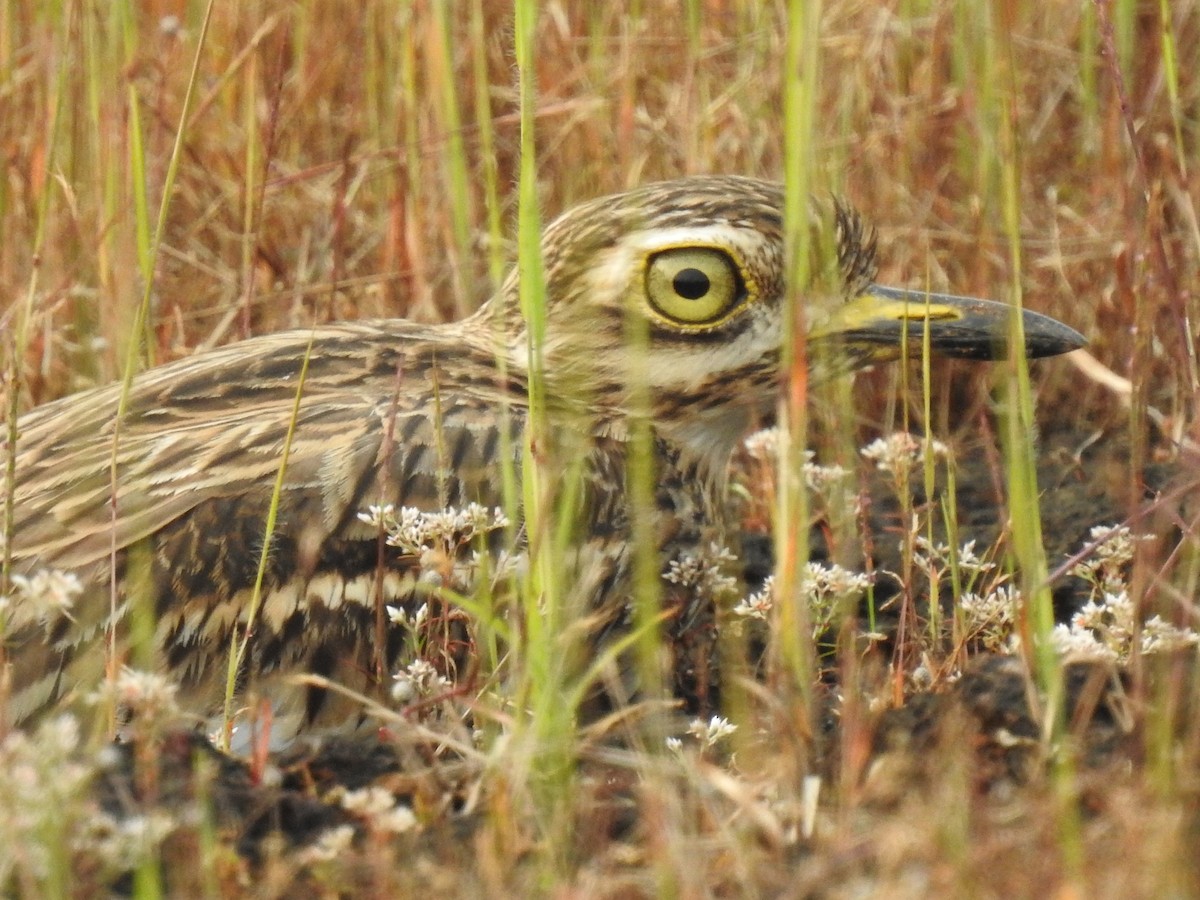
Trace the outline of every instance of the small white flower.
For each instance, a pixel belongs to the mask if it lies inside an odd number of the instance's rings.
[[[842,599],[861,594],[870,586],[870,579],[866,574],[852,571],[837,564],[824,564],[816,562],[808,562],[805,567],[801,580],[801,588],[814,604],[822,603],[829,599]]]
[[[959,600],[959,604],[964,613],[967,627],[973,631],[980,632],[986,645],[998,647],[1006,638],[1014,622],[1022,598],[1019,590],[1011,585],[1000,585],[983,595],[971,592],[964,593]]]
[[[31,731],[10,731],[0,741],[0,794],[3,808],[1,830],[4,845],[0,850],[0,877],[7,883],[12,880],[12,864],[18,854],[23,872],[46,883],[54,866],[62,861],[62,854],[48,843],[47,836],[63,834],[64,824],[85,821],[94,814],[94,793],[88,786],[96,771],[95,753],[80,754],[80,727],[72,715],[60,715],[44,721]]]
[[[341,798],[341,806],[348,811],[365,818],[369,818],[388,811],[395,806],[396,801],[394,796],[385,789],[379,786],[370,786],[362,789],[346,791]]]
[[[1069,626],[1057,626],[1055,633],[1055,646],[1066,654],[1078,658],[1095,658],[1125,662],[1135,650],[1135,634],[1140,635],[1136,645],[1142,653],[1156,653],[1180,649],[1200,643],[1200,635],[1191,629],[1179,628],[1154,615],[1138,628],[1138,608],[1127,588],[1125,570],[1134,559],[1137,541],[1150,539],[1145,535],[1133,535],[1126,526],[1098,526],[1090,530],[1090,539],[1094,544],[1089,557],[1072,568],[1072,573],[1091,583],[1091,598],[1074,613]]]
[[[371,786],[358,790],[348,791],[341,797],[341,804],[344,809],[362,818],[375,830],[391,833],[401,833],[412,830],[418,823],[414,813],[407,805],[399,804],[390,792],[379,786]]]
[[[396,523],[394,504],[381,505],[370,505],[365,512],[358,512],[358,519],[363,522],[374,527],[388,529]]]
[[[511,522],[499,507],[489,509],[477,503],[472,503],[461,509],[451,507],[434,511],[425,511],[415,507],[373,506],[358,514],[359,520],[384,530],[387,544],[416,559],[420,568],[419,579],[423,584],[466,592],[471,591],[478,569],[478,552],[471,547],[481,537],[491,532],[509,527]]]
[[[707,723],[700,719],[695,719],[689,724],[688,733],[699,740],[705,748],[711,748],[720,741],[736,732],[737,726],[731,723],[725,718],[721,716],[713,716]]]
[[[670,561],[663,577],[666,581],[690,589],[700,595],[719,600],[732,596],[737,592],[738,580],[727,573],[728,569],[737,562],[737,557],[726,547],[712,542],[706,550],[695,556],[687,555]]]
[[[1118,658],[1117,652],[1099,641],[1090,630],[1060,624],[1055,626],[1050,637],[1051,643],[1055,650],[1068,661],[1116,662]]]
[[[76,838],[75,843],[78,848],[85,849],[95,854],[115,869],[129,870],[154,857],[162,843],[177,827],[178,821],[165,811],[153,811],[145,814],[114,817],[100,811],[87,819],[85,832]]]
[[[836,564],[809,562],[799,574],[797,588],[799,600],[808,606],[814,638],[828,629],[845,602],[857,597],[867,590],[871,582],[869,577]],[[743,619],[767,620],[779,599],[779,588],[774,576],[769,576],[764,582],[762,589],[744,598],[731,611]]]
[[[771,462],[777,458],[779,445],[779,429],[771,427],[757,431],[745,438],[744,446],[748,455],[757,460]]]
[[[425,698],[443,693],[451,687],[451,682],[426,660],[418,659],[409,664],[403,669],[394,674],[391,692],[393,699],[400,703],[408,703],[418,699]]]
[[[298,862],[302,865],[309,865],[330,862],[341,857],[350,849],[354,835],[354,827],[348,824],[342,824],[323,831],[314,843],[302,849],[298,854]]]
[[[92,695],[92,701],[99,703],[110,702],[133,713],[135,724],[171,718],[179,713],[176,697],[179,685],[160,674],[123,667],[114,680],[104,682],[98,691]]]
[[[927,452],[938,458],[945,458],[948,454],[948,449],[945,444],[937,440],[928,441],[905,432],[898,432],[877,439],[859,450],[864,459],[875,463],[877,469],[894,477],[911,470],[917,463],[921,462]]]
[[[398,834],[410,831],[417,827],[418,821],[413,811],[409,806],[402,804],[396,804],[391,810],[377,817],[374,821],[375,828],[380,831],[393,834]]]
[[[743,598],[732,610],[735,615],[745,618],[751,618],[766,621],[774,604],[774,575],[766,577],[761,589],[747,597]]]
[[[913,541],[913,560],[916,566],[928,573],[931,581],[937,581],[948,566],[948,561],[950,554],[950,549],[948,545],[942,542],[932,543],[925,535],[917,533]],[[919,523],[915,515],[913,525],[914,530],[919,528]],[[906,544],[901,542],[902,553]]]
[[[1150,535],[1134,535],[1127,526],[1096,526],[1089,531],[1090,542],[1096,545],[1088,557],[1071,568],[1071,573],[1087,581],[1098,590],[1114,593],[1121,591],[1125,581],[1125,569],[1134,558],[1137,542],[1151,539]]]
[[[961,570],[971,575],[983,574],[996,568],[996,563],[982,560],[975,552],[975,540],[973,539],[964,544],[959,548],[957,564]]]
[[[9,624],[14,626],[31,621],[49,623],[61,616],[69,617],[75,601],[83,591],[83,585],[76,573],[50,569],[42,569],[30,576],[14,574],[9,577],[13,592],[6,600],[5,606],[12,606],[15,621]]]
[[[839,465],[821,465],[811,462],[806,462],[803,467],[803,471],[806,485],[810,490],[819,495],[826,496],[836,488],[840,487],[851,475],[850,471]]]
[[[1190,629],[1182,629],[1167,622],[1158,615],[1154,615],[1144,624],[1141,636],[1141,651],[1146,654],[1176,651],[1200,643],[1200,635]]]

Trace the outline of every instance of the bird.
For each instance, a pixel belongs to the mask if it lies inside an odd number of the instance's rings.
[[[460,561],[443,559],[420,535],[396,536],[437,519],[451,534],[441,554],[478,546],[520,554],[533,541],[511,486],[533,455],[579,473],[575,523],[567,562],[575,608],[603,633],[628,620],[635,547],[629,468],[631,442],[641,422],[654,467],[649,533],[661,573],[731,540],[724,484],[736,445],[779,396],[783,322],[797,296],[806,304],[810,357],[838,360],[822,377],[920,350],[925,328],[934,354],[990,360],[1006,353],[1012,308],[1001,303],[878,286],[875,235],[853,208],[839,201],[814,225],[835,236],[837,278],[829,289],[788,288],[782,185],[746,176],[709,174],[650,184],[573,206],[544,228],[541,244],[545,323],[535,332],[521,308],[521,275],[515,268],[474,314],[455,322],[430,325],[402,319],[345,322],[254,337],[145,370],[133,379],[123,403],[121,385],[101,386],[35,408],[16,421],[11,484],[3,475],[12,524],[4,540],[13,578],[26,585],[41,572],[65,573],[74,586],[69,600],[40,605],[11,591],[2,633],[11,687],[6,716],[19,726],[85,698],[124,664],[145,666],[168,677],[187,713],[209,724],[227,708],[231,640],[244,641],[232,681],[238,698],[267,698],[279,735],[356,726],[363,716],[308,674],[371,696],[406,662],[419,601]],[[679,646],[675,688],[696,690],[714,639],[702,603],[664,580],[664,632]],[[1045,315],[1021,312],[1028,357],[1057,355],[1085,344],[1078,332]],[[467,664],[450,652],[439,671],[462,678]],[[538,408],[545,421],[536,447],[528,441]],[[455,615],[451,643],[467,633]],[[530,369],[535,343],[542,365]]]

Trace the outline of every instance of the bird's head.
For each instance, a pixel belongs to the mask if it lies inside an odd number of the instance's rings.
[[[811,359],[832,359],[813,374],[817,377],[909,353],[920,355],[926,326],[933,354],[991,360],[1005,355],[1012,322],[1010,306],[974,299],[876,286],[874,239],[851,209],[835,204],[827,217],[813,210],[814,235],[830,235],[828,276],[790,291],[785,274],[783,186],[742,176],[703,176],[653,184],[574,207],[546,228],[543,243],[546,313],[544,356],[549,395],[581,398],[594,413],[619,415],[632,409],[648,409],[654,424],[687,443],[733,444],[755,407],[769,406],[777,394],[783,322],[793,298],[804,301]],[[1085,343],[1077,332],[1051,318],[1026,311],[1021,316],[1028,357],[1063,353]],[[510,284],[510,312],[515,304],[515,281]]]

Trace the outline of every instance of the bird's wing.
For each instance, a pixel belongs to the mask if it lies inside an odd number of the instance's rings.
[[[359,503],[396,502],[429,508],[470,499],[491,500],[486,470],[499,440],[497,404],[487,390],[471,390],[450,381],[449,373],[463,367],[438,364],[463,351],[427,328],[406,335],[407,323],[394,323],[390,330],[362,324],[322,329],[308,351],[309,331],[264,337],[149,371],[136,380],[119,424],[116,415],[121,390],[116,386],[76,395],[36,411],[20,421],[14,482],[12,556],[24,570],[39,566],[75,569],[98,562],[206,504],[223,499],[227,515],[252,515],[261,528],[287,446],[281,529],[304,527],[320,540],[344,527]],[[298,412],[295,405],[300,369],[307,353],[309,367]],[[485,384],[490,362],[482,356],[474,362],[474,379]]]
[[[224,696],[224,655],[237,622],[247,623],[259,566],[265,557],[262,602],[246,673],[315,671],[362,688],[376,651],[373,633],[379,600],[410,596],[414,566],[391,551],[381,567],[379,530],[356,516],[368,504],[390,503],[432,510],[473,501],[499,505],[498,460],[520,427],[520,394],[508,405],[498,390],[490,345],[453,331],[398,322],[336,326],[317,332],[310,350],[308,332],[268,336],[154,369],[136,378],[118,427],[119,386],[100,389],[47,405],[19,421],[10,552],[19,575],[50,567],[76,572],[85,591],[67,610],[18,602],[7,609],[5,636],[15,689],[8,712],[19,722],[80,686],[90,690],[102,681],[109,656],[100,639],[133,595],[153,603],[154,651],[188,696],[187,708],[204,711]],[[286,463],[268,555],[261,552],[286,446]],[[304,691],[296,695],[301,722],[310,720],[321,703]],[[139,584],[109,597],[113,575]],[[310,361],[298,410],[295,402],[304,358]],[[151,561],[147,570],[131,568],[134,558]],[[130,555],[143,538],[149,555]],[[118,636],[117,659],[127,650]]]

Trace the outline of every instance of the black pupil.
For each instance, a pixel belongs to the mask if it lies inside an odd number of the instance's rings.
[[[702,298],[709,292],[711,285],[709,277],[699,269],[693,267],[689,267],[680,270],[674,277],[672,284],[676,293],[684,299],[695,300]]]

